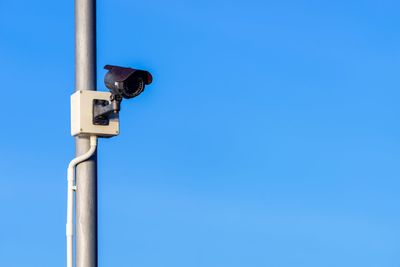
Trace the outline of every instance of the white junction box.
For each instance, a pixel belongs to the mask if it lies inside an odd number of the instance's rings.
[[[86,90],[80,90],[71,95],[71,136],[82,135],[96,135],[100,137],[109,137],[114,136],[119,134],[119,118],[118,114],[112,114],[109,118],[109,125],[97,125],[93,124],[93,106],[95,100],[105,100],[110,101],[110,97],[111,93],[107,92],[92,91]]]

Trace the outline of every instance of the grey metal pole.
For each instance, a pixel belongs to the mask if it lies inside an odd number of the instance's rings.
[[[78,165],[76,173],[76,184],[77,188],[76,193],[76,267],[98,267],[97,252],[97,154],[94,154],[90,159]],[[96,0],[75,0],[75,90],[96,90]],[[78,136],[75,140],[76,150],[76,157],[89,150],[89,137]]]

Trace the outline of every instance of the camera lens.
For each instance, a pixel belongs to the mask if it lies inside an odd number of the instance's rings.
[[[124,87],[124,91],[123,93],[125,98],[131,98],[136,96],[140,94],[144,89],[145,83],[142,77],[134,75],[132,75],[126,82]]]

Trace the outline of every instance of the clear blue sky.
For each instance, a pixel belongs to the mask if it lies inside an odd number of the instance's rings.
[[[104,64],[111,64],[149,69],[154,74],[154,83],[140,97],[123,103],[121,118],[121,136],[100,140],[99,162],[99,266],[182,267],[400,267],[400,120],[400,35],[399,2],[354,0],[320,1],[279,0],[273,1],[225,1],[221,0],[185,1],[160,1],[98,0],[98,89],[103,90]],[[69,132],[69,97],[74,88],[74,40],[73,1],[5,1],[0,1],[0,63],[2,124],[0,134],[0,252],[1,266],[31,266],[46,267],[63,266],[65,261],[66,166],[74,154],[74,144]]]

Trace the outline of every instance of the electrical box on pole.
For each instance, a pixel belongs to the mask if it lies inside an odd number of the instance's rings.
[[[110,104],[111,93],[105,92],[82,90],[78,90],[71,97],[71,135],[75,136],[78,135],[95,135],[99,137],[111,137],[119,134],[119,115],[117,111],[110,110],[108,115],[96,116],[96,110],[106,107]]]

